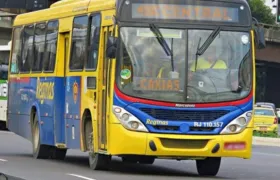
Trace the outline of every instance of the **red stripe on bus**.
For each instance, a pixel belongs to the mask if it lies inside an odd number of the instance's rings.
[[[252,99],[253,95],[253,91],[251,91],[251,92],[246,98],[239,100],[229,102],[211,103],[207,103],[201,104],[203,103],[198,104],[194,104],[188,103],[190,104],[178,103],[170,103],[161,101],[151,100],[144,99],[140,98],[133,97],[126,95],[119,90],[116,84],[115,85],[115,89],[114,87],[117,96],[122,99],[126,101],[137,103],[140,103],[154,105],[160,106],[177,107],[185,107],[206,108],[216,107],[233,106],[237,106],[243,104],[244,104]],[[181,106],[182,105],[184,106]]]
[[[19,83],[29,83],[30,82],[30,78],[28,77],[23,77],[19,78],[15,77],[14,78],[10,78],[9,80],[10,82]]]

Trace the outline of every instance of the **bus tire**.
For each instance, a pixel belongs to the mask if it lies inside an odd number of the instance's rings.
[[[221,160],[221,158],[219,157],[212,157],[202,160],[196,160],[196,165],[198,173],[201,176],[216,176],[220,168]]]
[[[32,129],[32,136],[33,154],[33,158],[38,159],[48,159],[50,155],[50,153],[51,147],[47,145],[42,145],[40,141],[40,130],[39,126],[37,112],[34,117],[34,121]]]
[[[110,167],[109,166],[111,160],[111,156],[102,154],[95,153],[94,150],[93,145],[94,147],[93,140],[93,131],[92,124],[91,120],[87,120],[85,124],[85,132],[86,138],[87,148],[89,151],[89,165],[91,169],[96,170],[106,170]]]
[[[111,156],[103,154],[101,154],[90,152],[89,155],[89,160],[90,168],[94,170],[108,170],[109,168],[110,163],[111,159]]]
[[[56,147],[54,147],[52,148],[51,157],[53,159],[60,160],[64,160],[66,156],[67,150],[68,149],[60,149]]]

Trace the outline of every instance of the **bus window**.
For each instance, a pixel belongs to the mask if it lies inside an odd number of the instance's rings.
[[[79,70],[83,69],[85,59],[86,55],[86,49],[88,22],[88,16],[82,16],[80,17],[76,17],[74,20],[73,30],[72,41],[72,47],[70,63],[70,67],[68,67],[72,70]]]
[[[34,29],[34,25],[28,25],[30,26],[25,26],[23,33],[23,48],[21,61],[20,66],[20,71],[23,72],[29,72],[32,66],[33,58],[33,41]]]
[[[92,16],[91,25],[90,35],[91,35],[89,44],[90,48],[89,48],[90,50],[88,56],[88,58],[86,64],[86,69],[91,69],[95,70],[97,68],[98,54],[99,43],[100,35],[100,14],[95,14],[97,15]]]
[[[35,49],[34,55],[34,59],[32,69],[32,71],[42,71],[43,63],[44,52],[45,42],[45,38],[46,24],[44,23],[40,24],[37,24],[35,28],[35,34],[34,47],[35,45],[34,51]]]
[[[8,78],[8,65],[1,65],[0,68],[0,80],[7,80]]]
[[[3,64],[8,65],[9,58],[10,52],[11,51],[0,51],[0,64]]]
[[[20,36],[21,38],[21,35],[22,27],[18,27],[14,29],[13,36],[13,44],[12,42],[13,49],[11,63],[11,73],[18,73],[18,66],[21,56],[21,46],[22,48],[21,44],[22,42]]]
[[[49,22],[48,23],[46,37],[46,47],[44,57],[44,63],[43,67],[44,71],[51,72],[53,72],[55,67],[56,57],[57,44],[58,28],[58,21],[51,21]]]

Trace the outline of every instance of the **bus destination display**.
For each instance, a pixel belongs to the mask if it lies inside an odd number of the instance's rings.
[[[148,4],[136,3],[132,3],[132,19],[147,19],[170,20],[175,19],[180,20],[184,20],[205,21],[228,22],[235,23],[239,22],[239,9],[235,7],[228,7],[197,5],[186,5],[164,4]]]

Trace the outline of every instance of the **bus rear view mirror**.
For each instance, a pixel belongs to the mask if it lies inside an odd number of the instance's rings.
[[[117,46],[116,42],[116,38],[112,36],[109,36],[107,40],[106,54],[107,58],[114,58],[116,57],[116,53],[117,47],[115,46]]]
[[[260,26],[257,26],[255,29],[255,42],[258,49],[262,49],[266,47],[265,35],[264,35],[265,33],[264,28]]]

